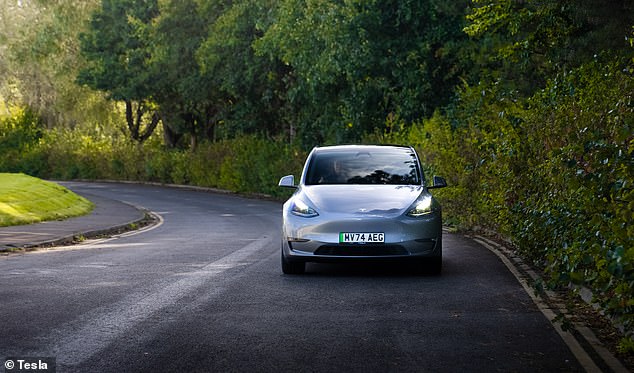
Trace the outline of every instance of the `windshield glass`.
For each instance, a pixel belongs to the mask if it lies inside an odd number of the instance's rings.
[[[355,149],[316,151],[313,155],[306,176],[306,185],[332,184],[384,184],[407,185],[420,185],[419,169],[416,156],[412,150],[408,148],[377,147],[376,149],[367,150]]]

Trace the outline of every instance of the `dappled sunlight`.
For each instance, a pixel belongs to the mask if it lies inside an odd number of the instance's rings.
[[[8,215],[13,217],[17,217],[21,215],[22,213],[17,209],[10,204],[5,202],[0,202],[0,222],[2,222],[3,215]]]
[[[0,173],[0,226],[27,224],[41,221],[61,219],[85,214],[92,209],[92,203],[65,188],[53,183],[45,181],[23,174],[16,174]]]

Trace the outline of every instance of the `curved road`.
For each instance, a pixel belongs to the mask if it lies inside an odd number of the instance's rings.
[[[562,340],[502,262],[488,250],[458,235],[444,235],[445,266],[442,276],[422,276],[395,266],[309,264],[305,276],[283,276],[279,264],[281,204],[210,193],[136,185],[70,183],[70,188],[85,196],[96,195],[138,204],[161,215],[165,221],[159,227],[143,233],[85,244],[64,250],[0,257],[0,356],[56,356],[58,372],[146,372],[305,371],[532,372],[583,371]]]

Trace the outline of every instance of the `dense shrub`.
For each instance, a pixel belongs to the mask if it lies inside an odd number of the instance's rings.
[[[451,188],[437,191],[449,221],[468,229],[484,229],[497,232],[512,241],[523,255],[546,269],[554,286],[566,286],[571,283],[586,286],[593,290],[596,299],[608,313],[619,318],[630,332],[634,326],[634,125],[634,78],[623,65],[594,61],[549,81],[547,86],[528,100],[520,100],[501,92],[494,86],[465,87],[462,91],[453,112],[408,126],[400,124],[395,131],[370,138],[378,141],[410,143],[417,147],[421,156],[431,167],[433,172],[445,176]]]
[[[617,63],[604,64],[593,62],[551,81],[545,89],[531,99],[525,128],[542,135],[528,142],[533,145],[532,151],[540,162],[532,172],[537,182],[533,193],[525,193],[525,202],[517,207],[515,213],[521,218],[516,221],[514,235],[521,250],[536,259],[545,260],[555,280],[561,283],[571,282],[590,287],[595,291],[596,299],[613,314],[622,318],[631,331],[634,325],[634,199],[634,78]]]
[[[22,171],[42,178],[66,180],[71,179],[99,179],[141,181],[213,187],[249,194],[265,194],[273,196],[288,196],[287,192],[277,187],[277,182],[281,176],[291,173],[299,176],[306,154],[281,141],[251,136],[211,143],[200,144],[195,150],[176,150],[163,148],[159,138],[153,138],[141,145],[122,136],[86,135],[81,132],[63,129],[47,131],[35,130],[34,121],[20,116],[4,122],[0,145],[4,151],[0,164],[0,170],[4,172]]]
[[[44,133],[40,119],[31,110],[14,109],[13,115],[5,118],[0,118],[0,168],[6,172],[15,172],[38,173],[45,167],[46,160],[43,154],[37,150],[38,144]]]

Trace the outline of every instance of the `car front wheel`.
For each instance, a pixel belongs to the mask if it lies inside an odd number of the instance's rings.
[[[282,271],[285,274],[303,274],[305,271],[305,263],[303,262],[296,262],[288,261],[282,253],[281,257],[281,261]]]
[[[442,256],[438,256],[440,257],[436,257],[428,258],[426,262],[425,263],[425,269],[429,274],[436,275],[440,275],[442,271]]]

